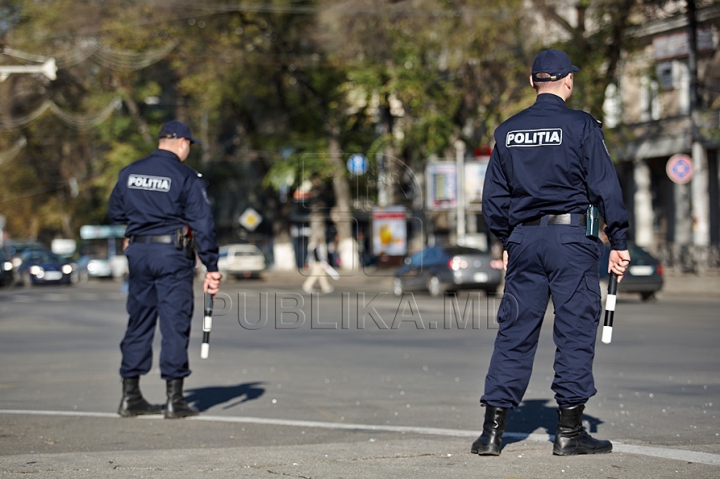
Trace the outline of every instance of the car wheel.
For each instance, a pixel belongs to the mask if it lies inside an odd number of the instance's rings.
[[[402,281],[400,278],[394,278],[393,281],[393,294],[398,297],[402,296],[404,289]]]
[[[444,293],[445,289],[438,277],[433,275],[429,279],[427,284],[427,288],[429,292],[432,297],[438,297]]]
[[[655,299],[655,293],[653,292],[644,292],[640,293],[641,297],[641,301],[646,302]]]

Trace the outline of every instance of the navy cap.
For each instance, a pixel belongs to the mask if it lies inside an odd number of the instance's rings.
[[[190,129],[186,124],[178,120],[172,120],[163,125],[158,136],[159,139],[169,139],[184,138],[189,140],[193,143],[201,143],[200,141],[192,137]]]
[[[580,71],[578,67],[574,66],[566,53],[562,51],[554,49],[550,49],[541,52],[537,55],[533,63],[532,70],[533,81],[538,82],[543,82],[556,81],[563,78],[572,72]],[[546,73],[550,75],[550,78],[538,78],[537,73]]]

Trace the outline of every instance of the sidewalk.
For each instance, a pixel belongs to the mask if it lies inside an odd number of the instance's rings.
[[[98,477],[172,479],[194,479],[200,477],[211,477],[216,479],[289,477],[298,478],[383,478],[434,479],[438,478],[467,479],[482,477],[551,478],[571,477],[580,479],[613,478],[639,479],[669,477],[687,479],[715,478],[720,471],[720,455],[675,449],[629,445],[615,442],[612,454],[564,457],[553,456],[551,442],[533,438],[505,445],[500,457],[477,456],[469,453],[469,444],[473,438],[427,437],[412,436],[402,440],[379,433],[369,439],[355,440],[349,435],[347,441],[312,444],[210,448],[182,448],[166,450],[136,450],[0,456],[0,473],[5,477],[74,478],[94,479]],[[277,430],[277,434],[298,434],[295,430]],[[116,419],[115,425],[128,420]]]
[[[669,296],[675,297],[682,296],[694,297],[703,296],[707,296],[716,297],[720,292],[720,270],[709,270],[700,274],[686,273],[680,273],[673,270],[666,270],[664,277],[664,286],[658,297]]]

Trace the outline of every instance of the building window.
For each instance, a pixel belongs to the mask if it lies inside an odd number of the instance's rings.
[[[659,92],[659,82],[647,77],[643,77],[641,81],[642,86],[640,94],[641,110],[641,114],[640,121],[643,122],[660,120],[661,116],[661,106]]]

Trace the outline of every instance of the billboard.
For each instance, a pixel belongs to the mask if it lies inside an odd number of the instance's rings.
[[[457,192],[456,163],[452,162],[438,162],[436,163],[428,163],[426,167],[427,201],[427,208],[430,210],[445,210],[457,208]]]
[[[465,163],[465,175],[464,179],[465,187],[465,195],[466,207],[468,210],[481,211],[483,188],[486,173],[490,157],[485,156],[483,157],[478,157],[478,161],[469,161]]]
[[[402,206],[390,206],[385,208],[379,207],[373,207],[373,253],[377,256],[385,255],[390,256],[405,256],[407,252],[407,230],[406,209]]]

